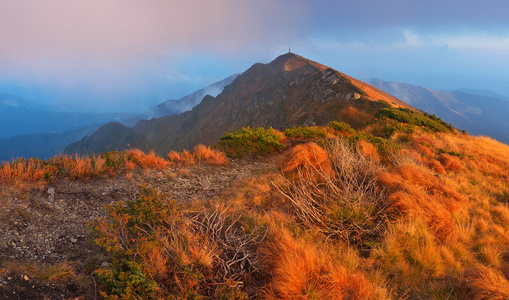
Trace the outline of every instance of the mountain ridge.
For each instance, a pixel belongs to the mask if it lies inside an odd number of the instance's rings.
[[[400,100],[378,89],[326,66],[292,53],[288,53],[279,56],[268,64],[256,63],[232,81],[217,97],[207,96],[191,110],[178,115],[168,116],[150,120],[141,120],[131,129],[113,123],[107,124],[91,135],[76,143],[70,144],[66,149],[66,153],[96,153],[133,147],[153,149],[162,155],[170,150],[179,150],[191,147],[199,143],[208,145],[216,143],[224,132],[230,132],[245,127],[271,127],[283,130],[288,127],[308,125],[322,125],[334,120],[342,120],[357,128],[366,124],[378,109],[389,106],[396,107],[414,108]]]
[[[146,119],[157,118],[162,117],[168,115],[175,115],[189,110],[201,102],[202,99],[207,95],[216,96],[223,90],[225,86],[230,84],[239,74],[239,72],[228,77],[196,91],[177,100],[167,100],[149,109],[142,114],[142,117]]]
[[[375,80],[369,82],[373,85],[401,99],[417,108],[438,116],[455,126],[476,135],[486,135],[497,139],[505,143],[509,143],[509,122],[506,117],[509,115],[509,101],[491,96],[483,96],[478,94],[469,93],[463,90],[443,91],[438,91],[415,85],[404,83]],[[491,95],[491,94],[484,91],[484,95]]]

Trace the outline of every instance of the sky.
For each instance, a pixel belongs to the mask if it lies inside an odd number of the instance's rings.
[[[410,83],[439,90],[462,89],[487,89],[509,96],[509,3],[505,0],[433,0],[423,1],[401,0],[200,0],[186,1],[164,0],[1,0],[0,5],[0,91],[72,110],[139,112],[169,99],[178,99],[192,92],[236,73],[244,71],[257,62],[267,63],[289,50],[362,80],[373,78]]]

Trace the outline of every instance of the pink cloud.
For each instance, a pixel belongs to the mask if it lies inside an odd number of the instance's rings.
[[[297,31],[298,23],[292,14],[301,14],[298,8],[284,8],[276,1],[265,0],[259,1],[217,0],[170,1],[164,0],[141,1],[125,0],[95,0],[79,1],[47,0],[43,1],[33,0],[31,1],[13,1],[8,4],[2,4],[0,10],[0,55],[5,59],[26,59],[33,56],[46,58],[57,57],[61,59],[77,59],[90,57],[109,60],[129,60],[142,55],[156,56],[197,47],[208,47],[212,50],[220,51],[252,45],[265,39],[268,44],[274,39],[269,37],[276,31],[281,31],[283,36],[293,32],[280,25],[293,22]]]

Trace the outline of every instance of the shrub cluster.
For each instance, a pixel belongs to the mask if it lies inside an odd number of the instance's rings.
[[[374,116],[381,119],[392,119],[396,121],[413,125],[420,126],[427,128],[435,132],[451,132],[455,129],[449,124],[436,117],[435,115],[431,115],[426,113],[422,113],[406,108],[381,108]]]
[[[332,121],[327,125],[327,126],[338,132],[354,133],[355,131],[350,125],[344,122]]]
[[[220,137],[219,143],[214,147],[224,152],[228,157],[235,158],[239,158],[249,154],[268,154],[285,149],[285,136],[280,132],[272,128],[267,129],[261,128],[252,128],[248,127],[232,132],[234,133],[226,133]]]
[[[107,217],[97,219],[88,225],[99,235],[95,242],[108,251],[111,261],[108,266],[103,266],[95,271],[95,275],[104,288],[102,296],[108,299],[200,299],[204,296],[216,299],[248,299],[242,288],[242,280],[246,280],[254,270],[251,264],[256,263],[256,253],[249,248],[260,243],[260,236],[257,232],[245,233],[237,223],[237,219],[226,218],[223,211],[183,213],[186,204],[176,202],[172,197],[144,187],[138,199],[128,203],[120,202],[106,206]]]
[[[284,135],[290,138],[299,139],[313,139],[322,138],[326,137],[327,133],[327,128],[322,127],[318,126],[305,126],[301,127],[297,127],[289,128],[284,131]]]
[[[363,239],[369,239],[378,234],[382,227],[382,219],[380,214],[384,207],[384,194],[377,191],[376,174],[383,168],[373,157],[373,153],[365,153],[359,148],[345,139],[336,139],[326,142],[327,152],[317,145],[312,143],[296,146],[283,161],[283,169],[290,180],[288,184],[290,188],[286,190],[282,189],[283,193],[292,204],[299,219],[307,226],[316,226],[328,236],[342,237],[360,245],[364,243]]]

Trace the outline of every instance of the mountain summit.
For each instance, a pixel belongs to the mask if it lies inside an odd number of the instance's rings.
[[[191,147],[199,143],[206,144],[215,144],[224,132],[230,132],[245,127],[271,127],[282,130],[290,127],[308,125],[324,125],[333,120],[343,121],[356,128],[366,125],[381,107],[397,107],[414,108],[392,96],[367,84],[321,64],[292,53],[288,53],[278,57],[268,64],[257,63],[240,75],[216,97],[205,96],[202,101],[190,111],[174,116],[168,116],[148,121],[140,121],[132,128],[113,123],[107,124],[91,135],[67,147],[66,152],[93,153],[123,149],[127,147],[150,148],[161,154],[167,153],[170,149],[177,150]]]

